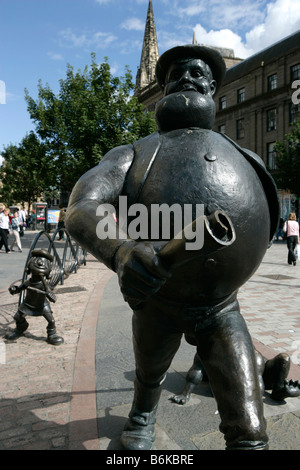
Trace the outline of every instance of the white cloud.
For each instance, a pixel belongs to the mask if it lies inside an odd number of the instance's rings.
[[[145,27],[145,22],[137,18],[128,18],[128,19],[124,21],[121,25],[122,28],[127,30],[144,31]]]
[[[195,29],[195,33],[197,42],[205,45],[210,46],[229,48],[234,50],[235,56],[243,59],[249,56],[255,52],[251,49],[249,49],[247,45],[243,44],[241,37],[239,35],[228,29],[224,29],[216,31],[212,30],[207,32],[201,25],[196,25]]]
[[[207,30],[201,24],[197,24],[194,29],[198,43],[234,49],[235,57],[246,58],[278,41],[300,29],[300,0],[275,0],[274,2],[268,3],[265,14],[261,22],[256,24],[247,31],[246,28],[244,38],[239,34],[227,28]],[[253,11],[250,7],[249,11],[244,11],[244,18],[242,18],[242,11],[240,8],[236,13],[236,19],[240,16],[241,21],[246,21],[247,14],[252,25],[252,17]],[[220,14],[219,18],[223,15],[229,16],[229,11],[225,5]],[[256,16],[258,18],[263,12],[259,11]]]
[[[84,46],[87,41],[86,35],[83,34],[79,36],[72,32],[71,28],[67,28],[67,29],[60,32],[59,35],[63,43],[62,45],[74,47],[80,47]]]
[[[213,2],[211,10],[211,19],[210,24],[215,24],[217,28],[224,28],[224,24],[228,28],[233,29],[236,31],[240,31],[243,29],[251,28],[263,21],[265,13],[264,5],[266,2],[262,0],[227,0],[223,1],[217,0]]]
[[[260,50],[274,43],[300,29],[300,0],[276,0],[276,1],[267,5],[267,14],[264,21],[256,26],[246,34],[246,39],[247,45],[255,51]]]
[[[231,28],[235,30],[238,30],[245,26],[251,27],[263,20],[265,0],[210,0],[208,7],[207,0],[185,0],[185,2],[181,0],[175,0],[175,4],[170,13],[181,18],[189,17],[202,16],[203,20],[200,22],[203,24],[212,26],[217,29]],[[181,5],[186,2],[185,8]]]
[[[53,60],[58,61],[63,60],[63,56],[60,54],[55,53],[51,52],[48,52],[47,55]]]
[[[0,166],[2,166],[4,159],[1,154],[0,156]]]
[[[106,47],[109,44],[117,40],[117,36],[111,33],[95,32],[97,33],[85,33],[78,35],[73,32],[71,28],[61,31],[59,35],[61,39],[61,45],[65,47],[70,47],[85,48],[89,49],[93,47],[101,49]]]
[[[96,2],[97,3],[101,5],[106,4],[112,3],[111,2],[111,0],[95,0]]]
[[[159,32],[158,30],[158,36],[159,48],[161,53],[165,51],[170,48],[174,47],[178,45],[182,45],[191,43],[192,39],[192,35],[189,31],[188,34],[180,34],[180,35],[176,32],[169,32],[164,30],[160,30]]]
[[[206,8],[205,6],[198,3],[199,4],[191,4],[189,5],[185,8],[179,8],[177,11],[178,14],[182,16],[193,16],[198,15],[201,13],[205,12]]]
[[[1,89],[3,90],[0,90],[0,104],[6,104],[6,103],[18,101],[18,100],[23,99],[23,96],[17,95],[8,91],[4,89],[5,90]]]

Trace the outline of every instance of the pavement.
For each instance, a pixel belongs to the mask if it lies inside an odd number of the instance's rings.
[[[89,450],[120,451],[119,437],[130,409],[133,395],[134,363],[131,339],[131,311],[123,300],[119,291],[116,275],[88,254],[87,262],[55,288],[57,300],[52,306],[58,332],[65,340],[59,347],[46,343],[46,321],[42,318],[29,317],[30,328],[17,341],[7,342],[4,338],[6,331],[14,327],[13,315],[16,311],[18,299],[10,295],[7,289],[12,282],[21,279],[29,248],[35,234],[28,231],[22,240],[23,253],[0,254],[0,450]],[[281,352],[289,352],[292,362],[289,378],[300,381],[300,260],[296,267],[287,265],[287,249],[285,243],[279,242],[272,245],[256,273],[240,290],[238,299],[255,346],[268,359]],[[157,414],[155,452],[186,453],[202,450],[224,450],[224,439],[218,429],[220,421],[215,401],[206,382],[199,385],[186,406],[174,404],[169,399],[171,395],[180,393],[185,383],[185,375],[192,363],[195,350],[183,340],[167,375]],[[300,397],[287,399],[283,402],[274,402],[266,391],[263,398],[271,450],[300,450]]]

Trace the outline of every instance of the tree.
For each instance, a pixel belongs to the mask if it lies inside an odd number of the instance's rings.
[[[47,150],[55,165],[57,178],[55,187],[65,191],[70,191],[81,175],[97,164],[108,151],[116,146],[131,143],[154,131],[156,127],[154,119],[152,114],[146,114],[142,106],[132,94],[134,87],[131,74],[127,67],[125,77],[114,77],[111,73],[107,57],[104,63],[97,65],[95,54],[91,54],[92,62],[90,67],[86,66],[83,72],[79,70],[75,73],[71,65],[67,66],[66,78],[60,80],[60,89],[59,94],[55,95],[48,85],[44,86],[39,81],[38,90],[38,97],[36,101],[30,97],[28,91],[25,90],[28,109],[31,117],[36,124],[36,131],[46,146]]]
[[[276,162],[277,170],[274,176],[278,187],[282,189],[289,189],[294,195],[300,196],[300,124],[298,121],[292,128],[290,133],[285,135],[284,140],[276,142],[274,149],[277,154]]]
[[[0,199],[5,200],[8,205],[26,201],[29,205],[38,200],[43,194],[46,188],[52,184],[55,176],[54,169],[51,161],[47,155],[45,145],[41,143],[37,136],[34,132],[30,132],[21,142],[19,145],[10,145],[4,148],[2,155],[4,158],[4,163],[0,168],[0,178],[2,185],[0,188]]]

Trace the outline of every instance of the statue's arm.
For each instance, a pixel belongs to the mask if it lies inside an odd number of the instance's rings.
[[[244,148],[242,150],[249,156],[256,161],[259,165],[265,169],[265,164],[262,158],[254,152],[248,149]]]
[[[116,230],[116,224],[112,216],[108,229],[113,234],[117,233],[117,237],[101,239],[97,236],[97,226],[101,219],[97,213],[97,209],[105,204],[115,205],[122,191],[127,173],[132,163],[134,155],[134,151],[132,146],[127,145],[118,147],[108,152],[98,165],[82,176],[76,184],[71,195],[66,215],[66,228],[74,239],[84,248],[111,269],[114,269],[113,262],[114,257],[120,246],[126,241],[127,235],[123,233],[121,237],[119,230]],[[106,217],[106,223],[110,219]]]
[[[127,173],[132,163],[134,156],[134,149],[130,146],[123,146],[110,151],[99,164],[84,175],[76,184],[71,195],[66,216],[66,228],[75,240],[84,248],[91,253],[108,267],[117,273],[122,294],[132,308],[137,308],[141,303],[159,290],[170,274],[157,255],[151,243],[131,240],[126,233],[122,232],[112,216],[104,215],[108,230],[112,236],[104,239],[97,235],[97,227],[101,219],[97,213],[98,207],[107,204],[115,207],[124,185]]]

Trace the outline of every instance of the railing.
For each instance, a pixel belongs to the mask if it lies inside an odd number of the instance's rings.
[[[76,273],[78,269],[81,265],[86,265],[86,257],[87,253],[78,243],[73,240],[66,229],[61,228],[56,230],[51,237],[46,231],[42,231],[37,234],[30,247],[23,273],[22,283],[25,282],[29,274],[28,272],[28,268],[32,252],[35,249],[44,249],[51,253],[54,258],[52,265],[51,273],[50,277],[47,281],[48,286],[52,291],[59,283],[64,284],[64,279],[74,272]],[[23,303],[24,295],[24,291],[21,291],[19,299],[19,304]],[[58,234],[64,236],[64,241],[58,241],[57,238]]]

